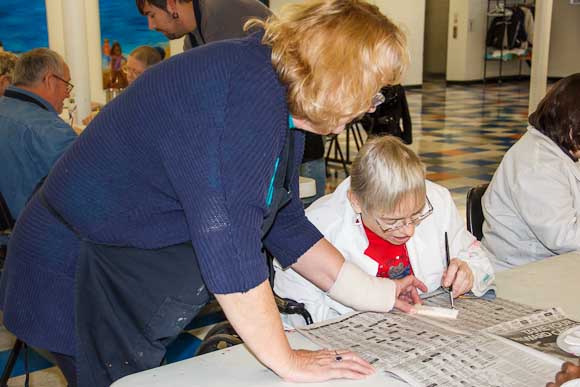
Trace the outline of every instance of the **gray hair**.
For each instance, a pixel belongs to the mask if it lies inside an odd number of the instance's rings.
[[[131,56],[144,64],[146,69],[162,61],[162,57],[160,52],[156,48],[148,46],[139,46],[130,53]]]
[[[423,203],[426,197],[425,174],[425,169],[418,156],[408,147],[401,142],[398,138],[390,136],[382,136],[369,139],[360,150],[352,164],[350,190],[355,195],[364,211],[373,214],[382,214],[394,212],[403,198],[408,198],[417,203]]]
[[[17,59],[17,56],[11,53],[7,52],[0,52],[0,76],[8,75],[11,79],[12,77]]]
[[[64,69],[65,63],[62,57],[54,51],[47,48],[36,48],[21,55],[16,64],[14,72],[13,81],[15,86],[23,85],[26,86],[31,86],[42,80],[43,77],[49,70],[62,77],[64,74]]]

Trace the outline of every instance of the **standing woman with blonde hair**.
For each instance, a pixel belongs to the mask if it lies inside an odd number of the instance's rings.
[[[292,128],[296,126],[315,133],[341,133],[346,123],[376,107],[378,91],[385,85],[399,82],[408,60],[403,34],[377,7],[359,0],[311,0],[288,7],[279,17],[251,24],[263,29],[245,38],[215,43],[178,55],[149,69],[131,87],[105,107],[53,169],[40,192],[30,202],[16,226],[0,287],[5,326],[23,341],[51,351],[64,366],[69,384],[99,387],[132,373],[160,365],[166,348],[208,300],[208,293],[213,292],[230,322],[257,358],[285,380],[297,382],[321,381],[336,378],[362,378],[373,372],[373,367],[355,353],[342,350],[303,351],[289,348],[268,280],[268,267],[261,248],[267,247],[283,265],[292,267],[340,302],[364,310],[387,311],[393,307],[412,312],[408,299],[418,303],[417,287],[425,287],[411,276],[400,280],[374,278],[345,263],[343,257],[306,218],[298,193],[298,168],[302,154],[304,134]],[[354,279],[358,285],[354,291],[350,285]]]

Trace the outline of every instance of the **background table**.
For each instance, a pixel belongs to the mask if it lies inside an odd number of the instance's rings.
[[[545,308],[557,306],[562,307],[568,317],[580,321],[580,252],[575,252],[554,257],[508,270],[496,273],[496,281],[499,297],[522,303],[539,308]]]
[[[157,387],[166,386],[179,387],[214,386],[250,387],[283,386],[288,385],[272,372],[258,362],[242,344],[234,347],[143,372],[126,377],[114,383],[111,387]],[[504,298],[539,308],[561,306],[569,317],[580,321],[580,253],[570,253],[502,272],[497,274],[498,296]],[[336,380],[323,383],[306,384],[302,386],[323,387],[335,386],[356,387],[400,387],[409,386],[382,373],[378,372],[373,376],[361,381]],[[314,349],[318,347],[295,331],[287,335],[293,348]]]

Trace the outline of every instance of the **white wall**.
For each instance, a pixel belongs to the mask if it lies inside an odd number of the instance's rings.
[[[569,0],[554,0],[552,15],[552,23],[550,39],[550,49],[548,71],[548,76],[553,77],[564,77],[580,71],[580,5],[570,5]]]
[[[422,85],[423,81],[423,55],[424,37],[425,15],[425,0],[407,0],[403,1],[395,0],[371,0],[371,2],[377,5],[381,11],[401,26],[407,35],[409,48],[411,59],[411,64],[403,83],[406,85]],[[302,2],[299,0],[270,0],[270,6],[274,13],[278,12],[283,5],[291,3],[297,3]]]
[[[375,0],[374,2],[384,14],[391,18],[400,25],[407,35],[409,51],[410,51],[411,64],[404,80],[403,84],[408,85],[422,85],[423,81],[423,58],[424,38],[425,16],[425,0],[407,0],[403,1],[395,0]]]
[[[274,13],[275,13],[279,12],[282,7],[287,4],[295,3],[299,3],[303,1],[300,0],[270,0],[270,7]]]
[[[437,74],[445,74],[446,70],[449,11],[449,0],[426,0],[425,24],[424,43],[424,73]]]

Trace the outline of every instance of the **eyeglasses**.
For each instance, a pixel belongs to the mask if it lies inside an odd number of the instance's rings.
[[[54,77],[67,84],[67,93],[70,93],[74,87],[74,86],[71,82],[67,81],[59,76],[55,75],[57,74],[52,74]]]
[[[376,94],[373,97],[371,102],[372,106],[373,109],[378,107],[380,105],[385,102],[385,96],[381,93],[380,92]]]
[[[398,219],[387,222],[383,222],[376,218],[375,217],[375,221],[380,228],[383,232],[387,232],[394,231],[412,224],[417,225],[430,216],[433,212],[433,207],[427,196],[426,198],[426,204],[427,208],[420,214],[411,217],[407,219]]]
[[[142,76],[143,71],[137,70],[128,66],[125,63],[122,67],[122,71],[127,75],[131,75],[134,78],[138,78],[141,74]]]

